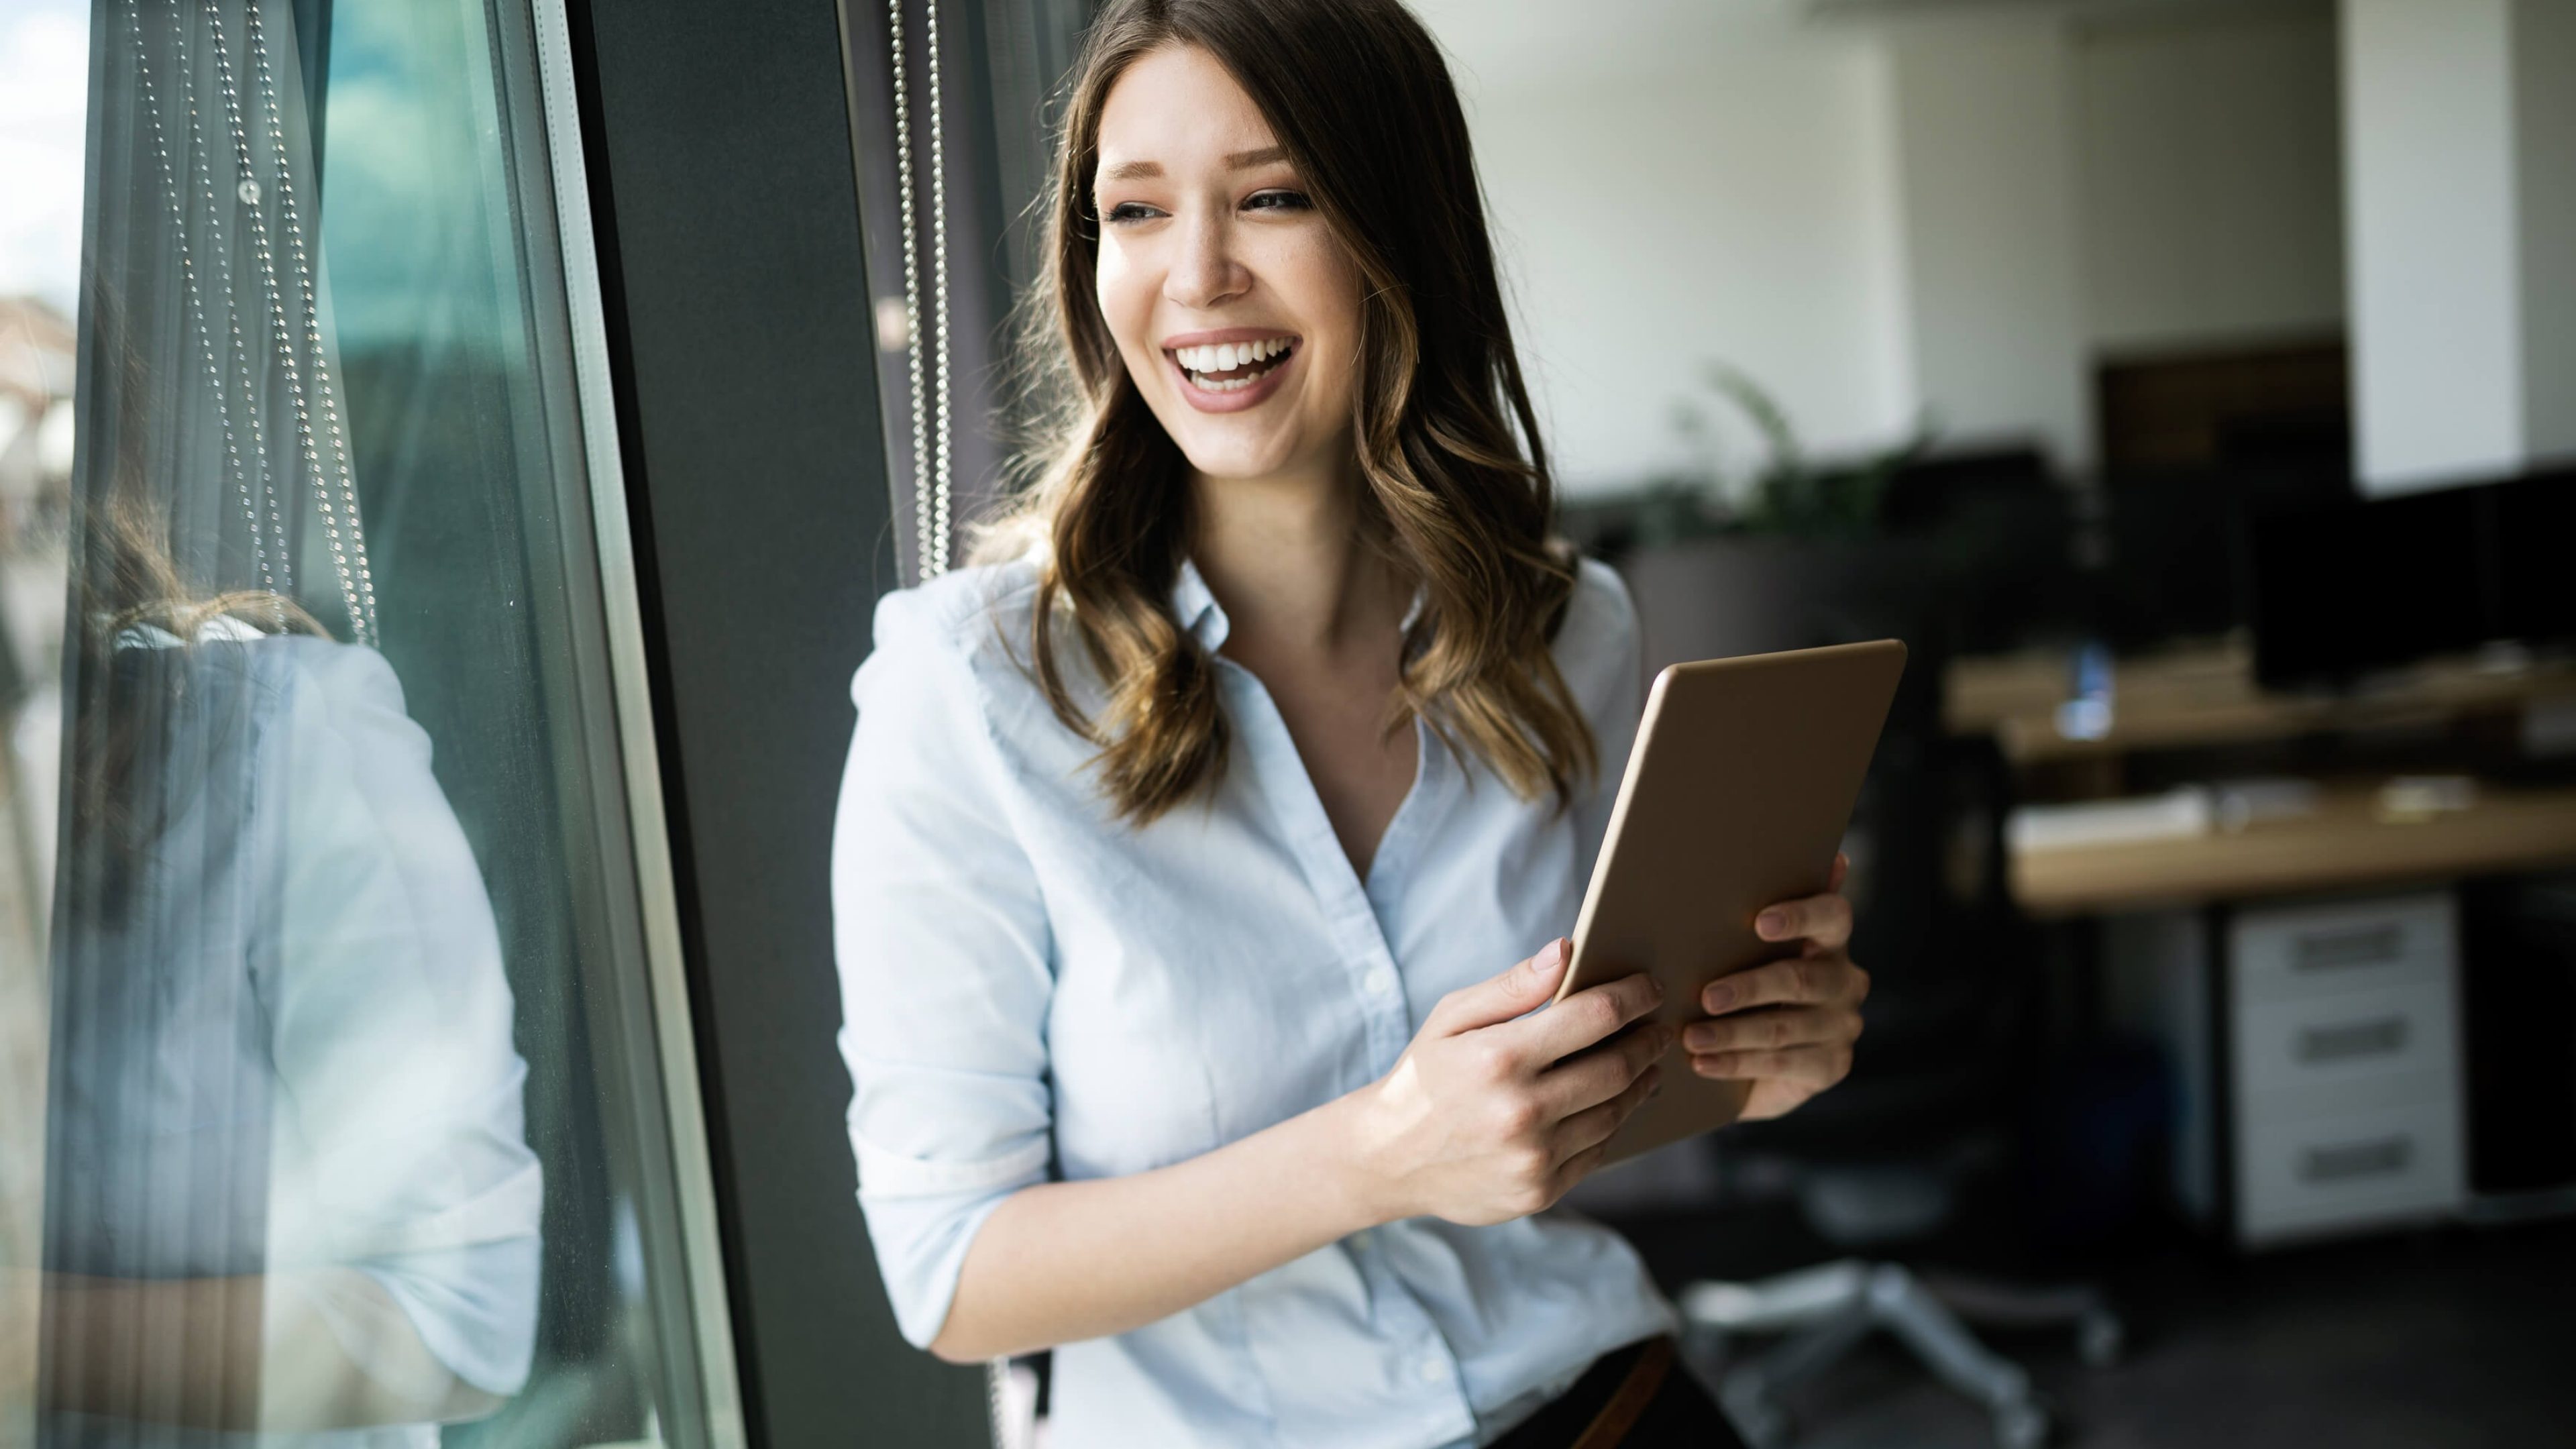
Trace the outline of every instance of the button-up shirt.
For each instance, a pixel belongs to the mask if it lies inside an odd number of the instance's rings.
[[[853,684],[859,716],[836,821],[833,882],[859,1196],[901,1331],[918,1346],[938,1335],[974,1235],[1004,1198],[1033,1183],[1133,1174],[1195,1157],[1365,1086],[1388,1072],[1441,996],[1490,977],[1571,929],[1637,723],[1641,679],[1635,614],[1613,573],[1587,563],[1551,647],[1600,749],[1602,767],[1571,805],[1527,797],[1416,722],[1417,775],[1362,877],[1341,846],[1279,711],[1257,677],[1221,655],[1227,619],[1194,567],[1183,566],[1171,597],[1177,618],[1213,660],[1232,745],[1206,791],[1141,829],[1118,820],[1091,763],[1097,750],[1061,723],[1025,668],[1037,569],[1027,561],[956,572],[881,602],[874,650]],[[1146,1327],[1055,1349],[1050,1440],[1058,1446],[1257,1445],[1403,1449],[1488,1443],[1609,1349],[1671,1328],[1673,1315],[1622,1238],[1571,1213],[1551,1212],[1486,1227],[1415,1217],[1349,1236]],[[1059,652],[1080,705],[1098,712],[1105,695],[1072,639]]]

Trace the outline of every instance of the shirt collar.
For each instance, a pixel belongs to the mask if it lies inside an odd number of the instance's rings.
[[[1185,557],[1181,563],[1171,593],[1171,603],[1175,617],[1183,629],[1196,637],[1202,648],[1212,655],[1220,649],[1230,629],[1227,617],[1193,561]]]

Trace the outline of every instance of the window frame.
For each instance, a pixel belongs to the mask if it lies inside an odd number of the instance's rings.
[[[683,970],[746,1443],[782,1446],[860,1442],[952,1449],[989,1442],[983,1374],[926,1360],[897,1335],[860,1216],[844,1118],[850,1084],[827,1025],[839,1021],[827,874],[834,798],[854,719],[847,682],[867,651],[874,600],[899,582],[840,6],[834,1],[562,0],[600,305],[597,332],[615,423],[612,440],[623,498],[600,502],[603,539],[621,502],[631,545],[634,617],[619,678],[643,683],[651,752],[629,749],[629,779],[662,806],[670,868],[667,899],[647,917],[666,921]]]

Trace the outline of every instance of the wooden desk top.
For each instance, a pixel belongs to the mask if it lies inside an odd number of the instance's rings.
[[[2252,651],[2244,643],[2220,641],[2114,663],[2112,729],[2102,740],[2069,740],[2056,730],[2055,706],[2066,697],[2071,664],[2062,650],[1956,660],[1946,674],[1945,719],[1952,734],[1994,733],[2007,758],[2023,763],[2286,738],[2318,732],[2428,723],[2478,711],[2512,709],[2541,698],[2576,697],[2576,669],[2562,663],[2500,669],[2464,659],[2433,661],[2345,694],[2324,697],[2267,693],[2254,681]]]
[[[2013,851],[2009,864],[2013,894],[2027,914],[2045,916],[2141,909],[2454,877],[2576,862],[2576,789],[2508,791],[2486,785],[2470,808],[2398,822],[2380,816],[2376,788],[2356,786],[2327,789],[2314,814],[2187,838]]]

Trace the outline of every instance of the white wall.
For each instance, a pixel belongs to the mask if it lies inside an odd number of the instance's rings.
[[[2399,491],[2509,470],[2522,458],[2522,398],[2515,219],[2509,0],[2345,0],[2343,8],[2344,106],[2358,463],[2366,490]]]
[[[1898,28],[1885,37],[1912,387],[1949,439],[2037,437],[2062,464],[2080,471],[2090,465],[2094,441],[2075,199],[2072,80],[2064,20],[2046,13],[1976,17]]]
[[[1473,36],[1453,41],[1499,245],[1522,323],[1519,336],[1568,491],[1629,484],[1690,457],[1671,415],[1684,398],[1709,399],[1698,374],[1713,359],[1739,366],[1773,391],[1814,449],[1838,451],[1893,439],[1909,418],[1893,378],[1895,302],[1874,57],[1856,36],[1686,35],[1660,58],[1589,79],[1477,66]],[[1739,428],[1733,453],[1748,457],[1751,445]]]
[[[2345,281],[2335,18],[2330,2],[2085,23],[2073,32],[2079,189],[2088,333],[2096,351],[2114,356],[2332,334],[2343,326]]]
[[[1927,410],[1952,442],[2036,436],[2079,471],[2094,449],[2091,372],[2096,355],[2316,334],[2339,325],[2345,292],[2331,0],[2072,16],[2064,7],[1965,7],[1899,23],[1808,25],[1788,0],[1414,0],[1453,56],[1544,416],[1570,491],[1626,486],[1689,457],[1670,417],[1710,358],[1738,364],[1774,391],[1817,452],[1849,451],[1894,440]]]

